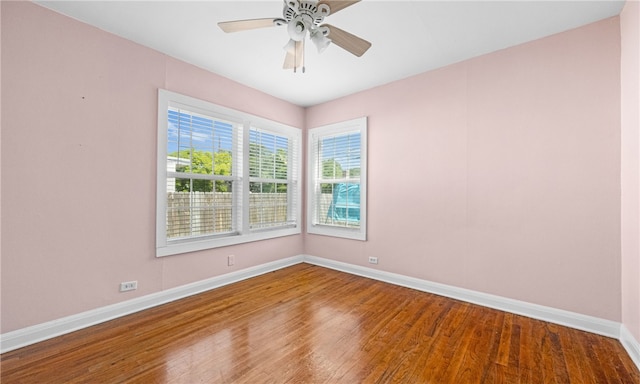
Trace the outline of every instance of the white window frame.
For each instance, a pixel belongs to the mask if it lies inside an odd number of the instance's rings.
[[[157,177],[156,206],[156,256],[160,257],[280,237],[301,234],[301,188],[300,171],[302,166],[301,155],[302,133],[301,129],[221,106],[205,101],[159,88],[158,96]],[[234,188],[233,193],[238,193],[235,198],[239,212],[234,212],[234,218],[238,220],[237,230],[232,234],[189,238],[177,240],[168,240],[166,234],[167,186],[167,154],[168,110],[169,106],[236,123],[240,132],[233,133],[242,143],[241,164],[233,163],[234,176],[241,184],[241,188]],[[288,176],[289,188],[288,210],[291,223],[285,226],[254,230],[249,229],[249,148],[249,131],[252,127],[289,137],[294,143],[289,158],[291,171]],[[236,174],[238,169],[242,169],[241,174]]]
[[[366,241],[367,235],[367,117],[363,117],[315,128],[308,130],[307,159],[307,222],[306,229],[307,233]],[[360,228],[353,228],[329,225],[316,222],[316,198],[320,185],[318,175],[320,165],[314,144],[323,137],[328,137],[353,132],[360,132]]]

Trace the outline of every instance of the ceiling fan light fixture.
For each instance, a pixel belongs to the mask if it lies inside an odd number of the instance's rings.
[[[301,16],[297,16],[289,22],[287,26],[288,33],[291,39],[298,41],[302,41],[306,36],[308,28],[306,24]]]
[[[318,30],[317,30],[311,34],[310,33],[310,38],[312,42],[313,42],[317,49],[318,53],[322,53],[330,44],[331,40],[325,36],[328,34],[323,33],[318,27]]]

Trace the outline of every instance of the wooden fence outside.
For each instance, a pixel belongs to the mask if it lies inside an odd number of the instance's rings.
[[[232,231],[233,195],[229,192],[168,192],[167,197],[167,239],[190,236],[207,235]],[[250,209],[250,228],[263,228],[273,226],[287,221],[288,214],[287,193],[253,193],[249,195]]]

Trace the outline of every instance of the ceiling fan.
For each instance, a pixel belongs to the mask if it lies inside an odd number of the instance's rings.
[[[319,53],[323,52],[332,42],[349,52],[359,57],[363,55],[370,47],[371,43],[350,33],[329,24],[322,24],[326,17],[356,3],[361,0],[348,1],[336,0],[284,0],[283,18],[266,18],[219,22],[218,25],[223,31],[228,33],[261,28],[286,25],[290,39],[284,48],[286,52],[283,68],[296,70],[301,67],[303,72],[305,71],[304,62],[304,47],[307,34],[317,48]]]

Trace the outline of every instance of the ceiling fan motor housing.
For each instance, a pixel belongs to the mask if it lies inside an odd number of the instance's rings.
[[[307,32],[314,33],[323,21],[325,17],[329,15],[330,9],[327,4],[318,4],[317,1],[295,0],[290,0],[285,2],[283,12],[283,16],[288,23],[288,32],[292,40],[297,41],[302,41],[305,37]]]

